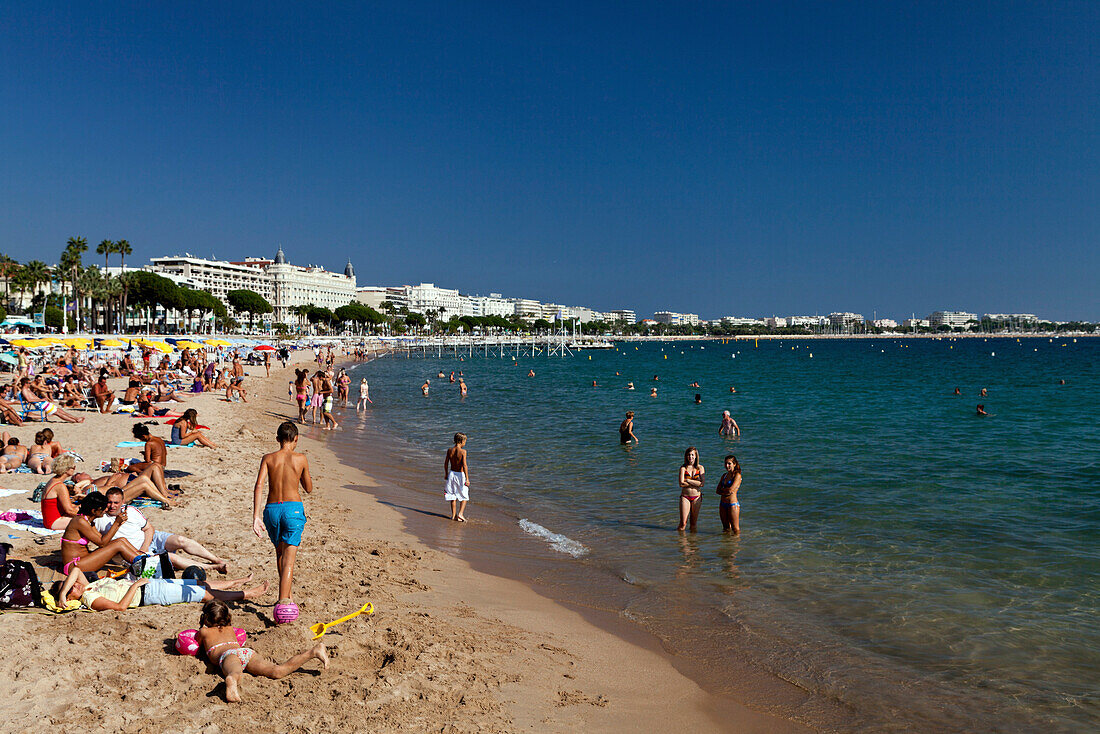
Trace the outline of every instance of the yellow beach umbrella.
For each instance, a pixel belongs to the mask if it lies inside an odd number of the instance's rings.
[[[116,339],[109,338],[97,339],[97,342],[100,347],[111,348],[120,348],[126,346],[125,343]]]
[[[92,345],[92,340],[84,337],[64,337],[57,340],[66,345],[74,347],[78,349],[89,349]]]
[[[177,349],[203,349],[204,345],[193,341],[187,340],[180,340],[182,341],[177,341],[175,345]]]
[[[213,346],[220,346],[227,347],[231,346],[231,343],[227,341],[222,339],[213,338],[205,340],[205,344]]]
[[[163,353],[169,353],[173,351],[173,347],[165,342],[149,339],[140,338],[142,339],[135,339],[134,342],[147,346]]]
[[[39,339],[33,338],[25,338],[21,339],[16,339],[9,342],[13,345],[19,347],[24,347],[30,349],[35,348],[39,348],[44,346],[48,346],[48,344]]]

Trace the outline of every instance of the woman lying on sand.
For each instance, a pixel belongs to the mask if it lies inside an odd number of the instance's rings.
[[[309,660],[315,658],[321,661],[323,669],[327,669],[329,660],[324,643],[319,643],[293,656],[283,663],[277,664],[256,654],[254,650],[240,645],[231,622],[229,610],[223,601],[217,599],[204,603],[200,619],[200,627],[195,639],[204,651],[210,663],[218,666],[226,680],[226,700],[230,702],[240,702],[240,681],[243,673],[278,680],[297,670]]]
[[[251,577],[219,582],[213,581],[200,582],[193,579],[139,579],[133,582],[121,579],[105,578],[89,583],[80,569],[72,569],[64,580],[53,584],[51,592],[60,604],[79,599],[87,608],[97,611],[122,611],[140,606],[170,605],[178,603],[210,601],[216,598],[229,601],[257,598],[267,592],[268,582],[242,591],[229,589],[234,586],[249,582]]]

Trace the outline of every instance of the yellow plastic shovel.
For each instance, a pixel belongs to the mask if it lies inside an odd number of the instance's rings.
[[[312,639],[316,640],[320,638],[326,633],[329,628],[346,621],[353,619],[363,613],[373,614],[374,610],[372,603],[368,602],[361,608],[345,616],[331,622],[325,623],[316,623],[309,628],[313,635]]]

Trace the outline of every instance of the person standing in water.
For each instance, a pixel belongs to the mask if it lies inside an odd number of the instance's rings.
[[[690,531],[695,532],[701,504],[702,495],[701,491],[705,483],[705,470],[699,462],[698,452],[694,446],[689,446],[685,452],[683,463],[679,469],[678,483],[681,490],[679,502],[680,518],[677,530],[682,531],[690,524]]]
[[[734,534],[739,534],[739,504],[737,495],[742,479],[741,468],[735,456],[731,454],[725,457],[725,472],[718,482],[716,493],[720,495],[719,514],[724,531],[730,531]]]
[[[633,427],[634,411],[627,411],[624,419],[621,423],[619,428],[620,438],[620,443],[624,445],[629,443],[632,439],[636,444],[640,443],[633,431]]]
[[[298,441],[298,430],[291,421],[285,421],[278,427],[276,437],[280,447],[277,451],[267,454],[262,458],[254,488],[253,531],[261,539],[265,528],[269,538],[275,547],[279,580],[279,598],[275,611],[289,607],[294,619],[298,608],[292,600],[292,586],[294,566],[306,519],[299,486],[311,495],[313,488],[307,457],[295,451]],[[266,480],[269,487],[266,503],[261,512],[261,494]]]
[[[723,418],[719,430],[719,435],[726,437],[740,435],[740,429],[736,422],[731,416],[729,411],[725,410],[723,413]]]
[[[445,472],[445,500],[450,503],[452,521],[467,522],[464,513],[469,497],[469,481],[468,476],[467,453],[464,448],[468,437],[462,433],[455,433],[454,438],[454,445],[447,451],[444,464]]]

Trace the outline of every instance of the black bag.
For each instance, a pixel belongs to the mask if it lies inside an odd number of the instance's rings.
[[[169,556],[166,552],[155,555],[149,554],[136,556],[131,565],[132,572],[135,576],[162,579],[175,579],[174,570]]]
[[[43,607],[41,585],[33,566],[26,561],[12,560],[5,560],[0,568],[0,609]]]

